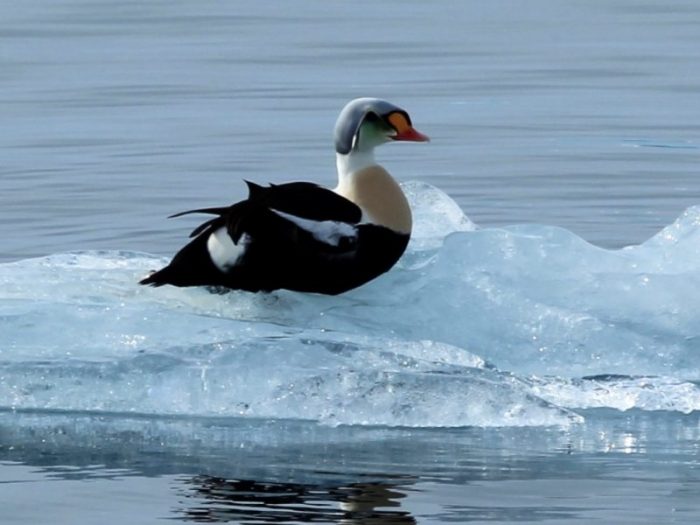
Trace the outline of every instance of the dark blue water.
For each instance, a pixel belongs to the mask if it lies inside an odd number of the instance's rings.
[[[486,3],[371,2],[286,4],[251,2],[109,2],[57,0],[0,4],[0,263],[0,498],[2,523],[153,523],[162,520],[245,523],[695,523],[700,522],[698,268],[699,213],[685,208],[700,204],[700,102],[697,61],[700,44],[700,5],[692,1],[627,0],[618,2],[497,1]],[[389,145],[377,155],[400,181],[424,181],[446,192],[482,230],[443,236],[465,225],[445,198],[414,185],[422,229],[405,262],[383,282],[332,302],[288,293],[269,298],[208,296],[200,291],[144,291],[133,284],[138,276],[180,247],[193,222],[164,218],[183,209],[225,204],[245,195],[244,178],[267,183],[299,179],[335,184],[331,130],[340,107],[357,96],[381,96],[408,109],[417,128],[431,136],[430,145]],[[631,251],[602,251],[643,243],[665,227],[664,234]]]
[[[402,180],[423,179],[449,192],[478,225],[539,223],[560,225],[599,245],[618,246],[642,242],[698,201],[700,186],[697,171],[700,102],[695,75],[700,16],[694,1],[659,2],[650,0],[613,3],[536,1],[525,10],[515,1],[497,1],[474,7],[451,2],[438,7],[422,2],[358,2],[330,7],[320,1],[293,7],[242,1],[230,6],[216,2],[27,2],[0,5],[3,71],[0,99],[3,120],[0,224],[10,241],[0,255],[5,260],[85,248],[133,249],[166,254],[179,245],[181,226],[162,218],[181,209],[243,196],[242,177],[274,182],[298,178],[332,184],[335,179],[330,133],[339,109],[351,98],[369,95],[387,98],[409,109],[417,125],[434,138],[429,148],[395,146],[381,151],[381,157]]]

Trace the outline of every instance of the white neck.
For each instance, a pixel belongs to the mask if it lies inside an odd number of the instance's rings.
[[[338,177],[338,185],[335,192],[343,185],[349,183],[353,173],[355,173],[365,168],[377,165],[375,158],[373,149],[362,151],[352,151],[347,155],[336,153],[336,162]]]

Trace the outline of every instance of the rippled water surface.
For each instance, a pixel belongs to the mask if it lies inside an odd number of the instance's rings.
[[[697,523],[700,519],[700,176],[700,102],[697,61],[700,44],[700,3],[684,1],[428,3],[403,1],[337,3],[28,1],[0,4],[0,233],[0,499],[3,523],[156,523],[162,520],[245,523]],[[291,293],[214,295],[199,289],[139,289],[134,281],[180,248],[196,219],[164,219],[182,209],[226,204],[245,195],[244,178],[266,183],[302,179],[333,185],[335,177],[331,129],[344,102],[358,96],[380,96],[405,107],[431,144],[388,144],[377,155],[407,189],[417,226],[407,254],[392,272],[365,287],[336,298]]]
[[[311,426],[290,421],[161,419],[97,415],[0,414],[3,441],[13,445],[0,464],[3,499],[12,503],[4,512],[5,523],[155,523],[164,518],[193,522],[398,524],[487,522],[548,523],[694,523],[697,517],[698,469],[697,460],[698,416],[671,417],[657,413],[624,415],[595,411],[587,413],[590,423],[567,431],[558,428],[425,430]]]

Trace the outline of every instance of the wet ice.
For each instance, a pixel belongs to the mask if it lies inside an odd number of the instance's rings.
[[[129,252],[90,252],[59,254],[0,265],[0,398],[3,406],[17,408],[307,419],[333,424],[448,427],[459,426],[567,425],[580,419],[574,411],[587,407],[634,408],[688,412],[700,408],[699,373],[700,208],[692,208],[647,242],[620,250],[604,250],[559,227],[527,225],[479,230],[446,194],[422,182],[404,185],[414,210],[416,230],[406,255],[395,269],[369,284],[337,298],[281,291],[270,294],[235,292],[215,295],[201,288],[145,288],[135,285],[139,277],[165,261],[152,255]]]

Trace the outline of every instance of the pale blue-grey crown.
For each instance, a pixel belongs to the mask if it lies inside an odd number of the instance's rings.
[[[342,154],[348,154],[352,149],[360,128],[368,114],[372,113],[381,118],[390,114],[396,111],[406,113],[404,110],[387,101],[375,98],[359,98],[351,101],[343,108],[337,120],[334,131],[335,145],[336,152]]]

